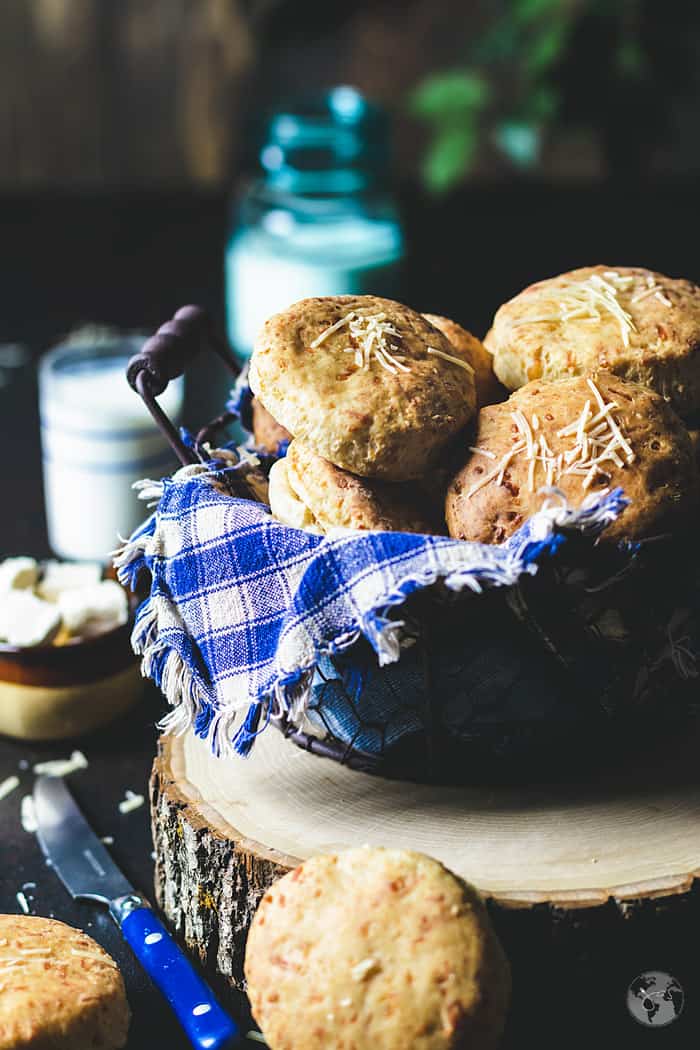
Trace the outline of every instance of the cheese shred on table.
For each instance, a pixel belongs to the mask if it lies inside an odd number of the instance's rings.
[[[82,769],[87,768],[88,762],[84,754],[80,751],[76,749],[71,755],[69,759],[64,759],[52,760],[37,764],[33,768],[33,772],[38,775],[44,775],[58,777],[64,777],[75,771]]]
[[[118,807],[121,814],[125,814],[129,813],[139,808],[143,805],[145,800],[143,795],[137,794],[127,789],[125,799],[120,802]]]
[[[0,801],[10,794],[18,787],[20,782],[17,776],[13,775],[0,782]]]

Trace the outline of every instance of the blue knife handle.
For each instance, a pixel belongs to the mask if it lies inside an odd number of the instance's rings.
[[[135,896],[127,899],[127,907],[111,907],[112,914],[120,926],[123,935],[147,973],[169,1002],[188,1038],[196,1050],[233,1050],[244,1046],[237,1026],[217,1001],[212,991],[198,974],[152,909]]]

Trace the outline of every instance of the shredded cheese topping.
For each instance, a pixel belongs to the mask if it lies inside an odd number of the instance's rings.
[[[621,469],[635,461],[635,454],[624,432],[621,419],[615,417],[614,412],[619,407],[616,401],[606,402],[594,381],[589,378],[587,382],[598,410],[593,411],[591,399],[587,399],[578,418],[556,431],[557,438],[571,438],[573,443],[570,447],[557,453],[552,450],[544,434],[534,435],[539,426],[534,415],[529,420],[520,409],[510,414],[518,433],[517,439],[490,472],[473,485],[467,493],[468,499],[494,480],[497,485],[503,485],[506,471],[514,458],[523,454],[528,462],[528,491],[535,492],[538,467],[542,474],[542,482],[548,486],[557,486],[563,477],[573,475],[581,478],[582,486],[585,492],[607,463]],[[471,447],[471,452],[485,454],[487,450]]]
[[[373,360],[377,361],[383,369],[395,375],[400,371],[407,373],[411,368],[405,364],[405,357],[394,352],[396,348],[395,343],[400,337],[394,326],[387,320],[384,312],[368,315],[360,315],[352,311],[334,324],[323,330],[320,334],[310,345],[312,349],[317,348],[333,333],[347,327],[349,334],[356,344],[343,348],[343,352],[353,354],[356,366],[368,371]]]
[[[636,304],[653,295],[658,300],[668,307],[672,307],[672,303],[666,294],[662,286],[657,284],[653,274],[647,274],[645,279],[646,287],[631,299],[631,304]]]
[[[379,963],[373,958],[366,958],[354,966],[351,970],[351,976],[354,981],[359,982],[364,980],[378,972],[380,968]]]
[[[625,346],[629,346],[631,333],[637,330],[631,315],[620,302],[619,294],[633,292],[638,275],[623,275],[614,270],[606,270],[602,274],[595,273],[580,281],[574,281],[561,288],[544,287],[538,294],[545,308],[544,313],[524,317],[514,322],[516,326],[539,323],[564,324],[572,320],[600,323],[604,314],[611,315],[618,323],[622,340]],[[637,304],[652,295],[666,306],[671,308],[672,304],[661,285],[657,284],[653,275],[647,273],[644,278],[644,287],[629,299],[629,304]],[[549,313],[545,307],[551,303],[555,309]]]
[[[116,969],[117,965],[111,956],[98,954],[93,951],[82,951],[71,947],[70,952],[72,956],[86,959],[101,965],[107,965]]]
[[[44,955],[27,958],[23,957],[28,953],[24,952],[21,956],[11,957],[0,961],[0,971],[4,970],[28,968],[33,965],[54,962],[55,960],[44,952]]]
[[[481,455],[492,460],[496,460],[496,455],[491,451],[480,447],[474,446],[468,446],[468,450],[473,453]]]
[[[467,362],[454,356],[432,347],[428,347],[427,352],[428,354],[437,356],[461,367],[473,376],[474,374],[474,368]]]
[[[330,335],[346,327],[354,345],[345,346],[341,352],[352,354],[355,365],[360,369],[369,370],[374,359],[386,371],[395,375],[399,372],[407,373],[411,370],[404,355],[397,353],[400,334],[383,312],[367,315],[359,315],[355,311],[351,311],[342,318],[322,331],[310,344],[310,349],[315,349],[322,345]],[[459,366],[473,375],[475,371],[470,364],[459,358],[433,347],[427,347],[427,353],[441,358]]]
[[[0,961],[0,969],[15,969],[40,964],[62,964],[62,960],[57,958],[51,945],[36,947],[25,947],[21,945],[16,946],[17,955]],[[86,959],[97,964],[104,965],[117,969],[117,963],[109,955],[99,955],[93,951],[82,951],[71,947],[70,952],[72,956]],[[24,914],[29,914],[28,909]],[[24,908],[20,902],[23,912]]]

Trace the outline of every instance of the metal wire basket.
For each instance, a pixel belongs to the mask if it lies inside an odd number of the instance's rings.
[[[438,586],[413,597],[400,609],[406,642],[398,663],[379,668],[375,652],[363,638],[343,654],[321,657],[312,686],[310,703],[301,716],[272,711],[271,723],[298,747],[364,771],[433,782],[528,777],[558,768],[571,769],[657,740],[661,731],[674,730],[695,711],[700,640],[697,561],[664,539],[633,548],[599,545],[573,534],[559,552],[516,586],[458,597]],[[239,370],[228,348],[215,336],[204,312],[187,306],[158,331],[128,366],[128,380],[142,397],[183,465],[197,462],[238,414],[227,411],[201,430],[191,446],[185,443],[155,401],[170,380],[181,374],[201,348],[212,345],[236,376]]]

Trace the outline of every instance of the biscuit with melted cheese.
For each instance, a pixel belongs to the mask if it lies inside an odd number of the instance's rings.
[[[446,336],[415,311],[394,301],[371,296],[335,296],[302,300],[266,322],[256,342],[249,370],[250,388],[280,425],[329,462],[360,476],[396,481],[418,478],[432,468],[450,441],[474,415],[476,401],[473,368],[457,354]]]
[[[0,915],[0,1050],[46,1050],[116,1050],[126,1045],[130,1014],[121,973],[113,959],[86,934],[59,921],[34,916]]]
[[[495,375],[511,391],[535,379],[553,380],[605,368],[625,379],[638,382],[660,393],[686,422],[700,421],[700,288],[688,280],[674,279],[644,268],[595,266],[577,269],[531,285],[499,308],[484,343],[493,355]]]
[[[587,496],[620,487],[631,503],[603,533],[603,539],[642,539],[682,530],[689,525],[698,506],[698,473],[691,440],[683,423],[658,393],[601,371],[589,377],[575,377],[554,382],[534,381],[520,388],[506,402],[482,409],[465,451],[465,461],[448,486],[445,508],[449,534],[458,539],[500,544],[543,504],[542,488],[556,487],[572,506],[579,506]]]

